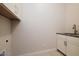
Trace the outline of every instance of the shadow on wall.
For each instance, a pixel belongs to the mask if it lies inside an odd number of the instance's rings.
[[[11,32],[12,34],[18,25],[19,25],[20,21],[16,20],[12,20],[11,23]]]

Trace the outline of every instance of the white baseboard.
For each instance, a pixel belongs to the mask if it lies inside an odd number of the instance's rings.
[[[18,56],[41,56],[42,55],[43,56],[48,54],[44,54],[50,51],[53,51],[57,49],[55,48],[51,49],[48,49],[40,51],[29,53],[23,54]]]

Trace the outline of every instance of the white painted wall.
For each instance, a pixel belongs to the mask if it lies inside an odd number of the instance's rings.
[[[54,4],[56,3],[52,4],[31,4],[27,3],[29,4],[20,4],[23,5],[23,13],[21,18],[22,18],[21,22],[20,23],[16,21],[13,21],[12,28],[13,29],[12,32],[13,33],[12,36],[12,47],[13,55],[23,55],[23,54],[35,52],[48,49],[56,48],[56,33],[59,32],[73,32],[72,28],[73,24],[76,24],[77,25],[77,29],[79,32],[79,15],[78,17],[79,13],[79,4],[75,3],[77,4]],[[7,54],[5,55],[11,55],[11,34],[10,29],[11,31],[10,23],[9,19],[8,19],[4,17],[0,16],[0,40],[6,41],[4,40],[6,39],[10,40],[9,41],[8,45],[6,46],[7,50]],[[1,42],[0,44],[2,44]]]
[[[74,32],[72,28],[74,23],[75,24],[77,25],[77,29],[79,32],[79,3],[71,3],[69,4],[65,4],[65,17],[66,23],[66,27],[65,31],[68,32],[72,32],[70,33]]]
[[[56,48],[56,33],[59,32],[64,32],[65,28],[64,12],[64,4],[54,4],[56,3],[52,4],[33,4],[27,3],[29,4],[23,4],[23,18],[19,24],[16,24],[18,23],[14,21],[13,25],[13,27],[14,25],[13,30],[14,28],[12,38],[13,39],[12,43],[13,47],[12,45],[13,51],[13,55],[21,55],[27,53],[35,52],[37,51],[49,49]]]

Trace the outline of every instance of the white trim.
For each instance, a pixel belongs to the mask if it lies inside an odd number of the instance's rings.
[[[32,56],[39,55],[43,54],[47,52],[56,50],[56,48],[52,48],[54,49],[48,49],[35,52],[23,54],[18,56]]]

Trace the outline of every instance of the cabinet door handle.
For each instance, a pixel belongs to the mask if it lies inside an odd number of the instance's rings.
[[[67,41],[64,41],[64,45],[67,46]]]

